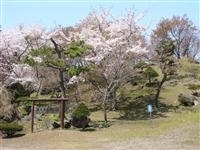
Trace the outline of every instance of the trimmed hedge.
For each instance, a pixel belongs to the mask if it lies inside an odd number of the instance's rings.
[[[1,134],[5,134],[9,137],[15,134],[16,132],[21,131],[23,130],[23,126],[18,124],[19,123],[14,122],[12,123],[0,123],[0,131],[3,133]]]

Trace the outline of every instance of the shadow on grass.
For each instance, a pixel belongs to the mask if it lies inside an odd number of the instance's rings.
[[[84,128],[86,129],[82,129],[79,131],[84,132],[92,132],[97,130],[94,128]]]
[[[4,136],[1,138],[6,139],[18,138],[24,136],[26,135],[23,133],[17,133],[19,134],[15,134],[11,136]]]
[[[153,95],[149,95],[147,96],[141,96],[137,98],[134,100],[127,100],[121,103],[119,109],[121,113],[121,117],[114,119],[127,120],[144,120],[160,118],[167,118],[166,112],[175,111],[176,107],[171,105],[167,105],[163,103],[160,102],[159,104],[159,108],[157,108],[153,107],[153,111],[150,117],[150,113],[147,112],[147,105],[149,104],[153,104],[153,100],[154,96]]]

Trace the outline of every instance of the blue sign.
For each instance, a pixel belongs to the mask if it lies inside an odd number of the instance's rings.
[[[150,113],[154,111],[153,110],[152,105],[149,104],[147,107],[147,111]]]

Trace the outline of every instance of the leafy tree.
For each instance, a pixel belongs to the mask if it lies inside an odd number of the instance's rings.
[[[92,47],[88,46],[90,45],[85,44],[85,42],[81,40],[73,41],[66,47],[62,47],[52,38],[50,39],[54,47],[55,48],[48,47],[46,46],[39,49],[33,50],[29,53],[31,54],[26,57],[25,62],[32,66],[37,65],[39,65],[55,69],[59,72],[59,82],[62,95],[62,97],[66,97],[66,93],[65,80],[66,80],[65,76],[66,72],[68,76],[78,75],[82,72],[86,71],[88,69],[86,65],[87,64],[83,64],[83,60],[76,59],[84,55],[85,51]],[[42,60],[39,62],[34,59],[37,58],[38,57]]]
[[[195,44],[199,39],[198,35],[198,30],[189,18],[185,15],[181,17],[179,16],[173,16],[173,18],[169,19],[164,19],[160,21],[156,28],[153,32],[151,36],[151,39],[153,43],[158,43],[163,40],[169,40],[167,39],[173,40],[176,47],[175,46],[174,52],[175,56],[179,59],[183,56],[185,56],[190,57],[188,56],[195,57],[200,51],[198,50],[197,52]]]
[[[175,66],[174,57],[173,57],[175,46],[173,41],[169,40],[162,40],[157,46],[155,50],[157,55],[157,59],[163,76],[160,82],[159,83],[157,88],[155,97],[154,102],[155,107],[159,108],[158,107],[158,100],[160,93],[162,87],[164,83],[167,79],[168,75],[170,75],[174,74],[176,70]]]

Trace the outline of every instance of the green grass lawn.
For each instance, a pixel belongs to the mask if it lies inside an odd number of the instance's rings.
[[[119,113],[115,112],[110,112],[108,115],[109,121],[111,122],[111,126],[107,128],[97,128],[93,131],[81,131],[76,129],[58,130],[45,130],[31,134],[28,130],[25,136],[9,139],[1,139],[1,145],[0,147],[14,149],[39,149],[61,149],[59,150],[69,149],[80,150],[93,149],[95,150],[106,149],[104,146],[111,143],[120,143],[124,141],[137,139],[141,139],[145,142],[146,138],[153,139],[170,133],[180,129],[184,127],[191,127],[191,129],[186,131],[188,132],[187,137],[180,141],[180,146],[185,146],[183,145],[192,146],[197,145],[199,140],[199,122],[200,124],[199,115],[199,111],[185,111],[181,113],[170,112],[166,114],[166,118],[159,118],[151,120],[139,120],[133,121],[116,119],[119,117]],[[101,111],[92,113],[90,117],[92,121],[103,121],[103,115]],[[184,134],[177,132],[177,136],[181,139]],[[113,149],[112,145],[110,148]],[[128,144],[132,144],[131,142]]]

